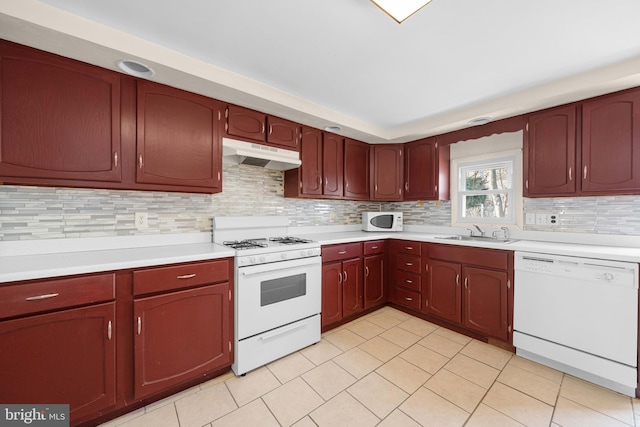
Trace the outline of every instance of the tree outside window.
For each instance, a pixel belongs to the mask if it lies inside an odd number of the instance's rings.
[[[470,221],[500,223],[513,223],[513,209],[511,205],[513,198],[513,159],[503,159],[495,161],[466,163],[459,165],[459,180],[458,197],[459,217]]]

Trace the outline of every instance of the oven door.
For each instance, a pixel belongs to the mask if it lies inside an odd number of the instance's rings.
[[[236,330],[238,341],[252,336],[305,318],[320,313],[321,309],[321,256],[313,257],[238,268],[236,282]]]

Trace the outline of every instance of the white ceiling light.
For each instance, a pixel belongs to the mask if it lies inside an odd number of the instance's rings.
[[[391,17],[399,23],[401,23],[410,16],[419,10],[432,0],[370,0]]]

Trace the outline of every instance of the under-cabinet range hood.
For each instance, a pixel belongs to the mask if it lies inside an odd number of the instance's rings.
[[[265,145],[230,139],[228,138],[223,138],[223,161],[232,163],[257,166],[277,170],[287,170],[299,167],[301,164],[299,153],[295,151],[267,146]]]

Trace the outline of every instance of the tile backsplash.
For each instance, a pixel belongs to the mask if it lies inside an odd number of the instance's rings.
[[[349,224],[359,224],[362,211],[399,210],[405,212],[405,224],[449,226],[450,220],[451,202],[401,202],[387,203],[326,200],[291,199],[283,197],[283,172],[243,165],[223,164],[223,192],[215,195],[160,192],[80,189],[0,185],[0,240],[16,240],[115,236],[143,234],[184,233],[211,230],[213,216],[246,215],[280,215],[289,217],[294,226]],[[524,212],[558,214],[559,224],[550,227],[546,226],[525,225],[525,230],[612,234],[640,235],[640,196],[618,196],[612,197],[557,198],[549,199],[524,199]],[[134,227],[134,212],[148,212],[148,228],[139,230]]]

